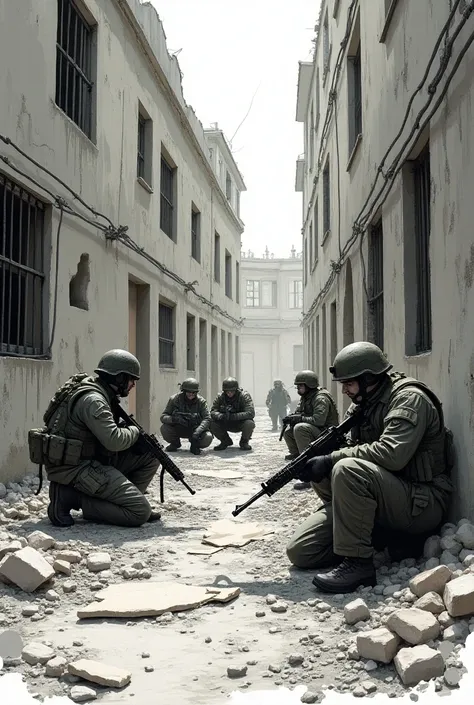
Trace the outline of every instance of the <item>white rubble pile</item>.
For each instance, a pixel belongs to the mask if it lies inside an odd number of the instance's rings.
[[[48,493],[44,491],[40,496],[34,496],[39,484],[39,480],[37,475],[28,475],[19,482],[0,483],[0,526],[8,524],[15,520],[23,520],[27,519],[31,516],[44,515],[49,500]]]

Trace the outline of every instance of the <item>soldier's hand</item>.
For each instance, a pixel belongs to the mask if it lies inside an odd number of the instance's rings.
[[[292,415],[287,416],[289,425],[293,426],[297,424],[302,422],[302,415],[298,414],[292,414]]]
[[[332,460],[330,455],[324,455],[322,456],[318,456],[309,460],[297,475],[298,479],[304,482],[313,482],[318,483],[330,475],[332,468]]]
[[[225,420],[225,414],[224,414],[220,412],[216,414],[216,420],[219,422],[221,422]]]
[[[285,425],[289,425],[290,423],[290,418],[289,416],[285,416],[282,420],[282,424]]]
[[[196,443],[200,440],[201,436],[201,432],[199,431],[194,431],[192,434],[191,439],[191,443]]]

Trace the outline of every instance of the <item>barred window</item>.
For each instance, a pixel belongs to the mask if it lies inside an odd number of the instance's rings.
[[[199,262],[201,261],[201,214],[197,208],[194,204],[192,204],[191,215],[191,254],[192,258]]]
[[[175,217],[174,213],[175,207],[175,170],[166,160],[162,154],[161,161],[161,175],[160,190],[161,194],[160,207],[160,228],[170,239],[175,240]]]
[[[368,301],[369,311],[369,334],[370,340],[383,350],[384,346],[384,306],[383,289],[384,285],[383,278],[383,232],[382,219],[377,224],[372,227],[369,234],[369,297]]]
[[[44,334],[44,311],[43,296],[45,279],[44,264],[44,204],[15,183],[10,181],[0,174],[0,354],[40,355],[45,353]]]
[[[93,29],[86,21],[72,0],[58,0],[58,9],[56,67],[56,92],[55,101],[59,108],[91,139],[92,133],[92,37]]]
[[[175,308],[160,302],[159,305],[159,365],[163,367],[174,367],[175,351]]]

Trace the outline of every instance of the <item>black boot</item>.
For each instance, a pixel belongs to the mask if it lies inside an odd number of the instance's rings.
[[[311,489],[311,483],[309,482],[298,481],[293,485],[293,489],[300,491],[304,490]]]
[[[233,445],[233,441],[230,437],[229,438],[222,441],[216,446],[214,448],[215,451],[222,451],[229,447]]]
[[[239,443],[240,449],[243,450],[247,451],[251,451],[252,449],[251,445],[250,445],[248,440],[244,439],[241,439]]]
[[[166,452],[176,452],[181,448],[181,444],[180,442],[178,443],[171,443],[165,448]]]
[[[323,592],[337,594],[342,594],[354,592],[360,586],[369,586],[374,587],[376,584],[376,572],[374,567],[372,558],[345,558],[340,564],[332,570],[326,573],[319,573],[314,576],[313,581],[313,585],[319,590]]]
[[[80,495],[73,487],[50,481],[49,492],[50,503],[47,511],[49,519],[54,526],[61,527],[68,527],[74,525],[74,521],[70,514],[71,509],[79,510],[81,508]]]
[[[297,458],[298,456],[297,452],[296,454],[289,453],[283,457],[285,458],[283,459],[288,460],[292,460]]]
[[[147,521],[148,523],[152,523],[160,520],[161,518],[161,513],[157,511],[153,510],[152,511],[148,520]]]
[[[197,443],[191,443],[190,448],[190,452],[195,455],[200,455],[201,453],[201,449]]]

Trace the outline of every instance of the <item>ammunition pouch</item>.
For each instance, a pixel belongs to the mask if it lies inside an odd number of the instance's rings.
[[[30,430],[28,434],[28,442],[30,459],[34,464],[50,466],[60,466],[65,465],[74,466],[79,464],[83,458],[83,442],[75,439],[68,439],[62,436],[50,434],[46,428]]]

